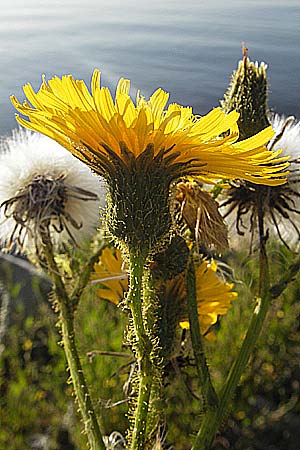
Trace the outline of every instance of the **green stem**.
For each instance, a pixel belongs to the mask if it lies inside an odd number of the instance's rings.
[[[147,375],[148,370],[146,364],[141,364],[139,371],[139,388],[137,404],[135,412],[135,419],[132,437],[131,450],[144,450],[144,447],[146,439],[147,420],[148,414],[150,397],[152,384],[152,377]],[[149,364],[148,367],[149,370]]]
[[[71,378],[76,396],[90,447],[93,450],[105,450],[105,445],[102,438],[99,426],[87,385],[83,372],[76,345],[74,326],[72,314],[64,304],[61,310],[61,320],[62,338],[64,349],[68,363]]]
[[[142,311],[142,295],[144,267],[146,258],[143,254],[132,251],[130,254],[130,287],[128,297],[128,305],[131,310],[135,336],[134,337],[135,343],[134,347],[136,354],[138,365],[138,371],[139,389],[136,407],[134,414],[134,426],[132,432],[131,450],[143,450],[146,437],[147,418],[148,414],[152,382],[150,354],[151,348],[151,343],[147,335],[144,323]]]
[[[215,410],[218,404],[218,398],[212,383],[202,343],[202,339],[199,322],[196,291],[196,278],[194,264],[192,257],[190,258],[187,269],[186,276],[187,298],[191,338],[196,366],[204,402],[204,409],[213,409]]]
[[[161,317],[161,304],[155,288],[155,282],[150,268],[146,268],[144,272],[143,283],[143,309],[145,326],[147,334],[151,342],[151,351],[150,356],[151,368],[151,392],[147,420],[145,449],[149,448],[153,449],[155,439],[159,432],[160,428],[164,422],[164,412],[162,399],[163,393],[163,380],[165,361],[164,361],[162,348],[163,342],[160,337],[160,331],[159,320]]]
[[[79,277],[78,278],[74,288],[70,296],[73,305],[75,309],[76,308],[80,300],[83,291],[87,285],[90,279],[91,273],[93,269],[95,263],[98,262],[100,256],[104,248],[107,244],[105,242],[101,247],[97,249],[83,268]]]
[[[290,265],[287,271],[283,275],[281,279],[276,284],[272,285],[270,289],[271,293],[272,300],[273,300],[279,297],[286,288],[290,282],[294,281],[295,277],[299,271],[300,269],[300,258],[298,258],[298,260],[294,263]]]
[[[246,336],[236,359],[232,366],[220,395],[220,402],[217,410],[205,415],[198,433],[192,450],[209,450],[213,442],[215,436],[229,408],[230,403],[234,395],[236,388],[243,373],[247,365],[250,356],[255,346],[263,326],[266,315],[270,306],[272,296],[270,288],[268,262],[266,250],[266,237],[264,236],[263,221],[263,214],[262,209],[258,208],[259,222],[260,245],[259,278],[259,295]]]
[[[144,270],[145,258],[142,254],[136,254],[133,252],[131,252],[130,257],[130,276],[129,291],[127,299],[128,303],[132,313],[132,318],[134,327],[135,335],[135,348],[136,354],[138,361],[141,361],[145,352],[145,347],[147,339],[146,331],[145,329],[142,311],[142,292],[143,286],[142,286]]]
[[[106,450],[101,433],[95,412],[84,375],[78,353],[75,339],[74,320],[74,314],[71,308],[71,302],[55,261],[49,235],[45,235],[43,241],[44,247],[43,249],[49,271],[54,283],[54,287],[57,297],[59,303],[62,338],[64,349],[70,372],[71,379],[83,421],[85,430],[91,450]]]

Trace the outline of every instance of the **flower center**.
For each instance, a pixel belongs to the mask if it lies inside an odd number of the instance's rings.
[[[34,221],[41,229],[50,225],[51,220],[59,218],[64,213],[65,203],[67,198],[65,185],[63,177],[54,178],[51,176],[41,175],[37,175],[25,186],[20,189],[15,196],[3,203],[4,209],[4,214],[7,218],[12,217],[19,226],[26,226],[30,221]]]

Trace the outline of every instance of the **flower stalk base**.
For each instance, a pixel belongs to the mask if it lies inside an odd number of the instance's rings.
[[[158,354],[160,349],[155,331],[156,329],[155,325],[156,317],[152,315],[156,305],[153,301],[154,291],[152,285],[148,267],[146,263],[147,259],[147,252],[144,253],[131,251],[129,255],[130,265],[130,285],[127,300],[127,305],[131,312],[132,333],[131,340],[132,347],[136,357],[137,365],[136,381],[138,393],[136,399],[132,398],[132,408],[131,415],[133,424],[129,434],[130,450],[144,450],[151,447],[151,442],[156,421],[153,418],[153,413],[160,399],[157,397],[160,375],[158,369]]]
[[[86,433],[89,445],[91,450],[104,450],[106,449],[92,402],[87,384],[83,372],[75,340],[74,319],[74,312],[75,302],[68,294],[63,280],[60,275],[58,268],[53,255],[51,241],[49,233],[45,233],[42,238],[43,242],[43,254],[49,273],[53,280],[55,292],[59,313],[59,322],[61,327],[62,341],[65,354],[67,361],[71,379],[84,426],[84,432]],[[79,286],[78,292],[75,292],[74,298],[78,303],[78,295],[82,290],[82,286]]]
[[[228,376],[219,397],[220,399],[218,408],[214,411],[209,411],[205,415],[193,446],[191,450],[210,450],[216,434],[225,416],[228,411],[237,386],[244,371],[261,332],[267,313],[270,307],[272,298],[270,286],[268,261],[266,249],[266,238],[264,234],[263,210],[260,210],[259,217],[260,245],[259,270],[259,294],[249,327],[247,333],[237,357],[229,372]]]

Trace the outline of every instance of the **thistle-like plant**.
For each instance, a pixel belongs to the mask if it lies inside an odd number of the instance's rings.
[[[127,444],[131,450],[147,450],[162,445],[164,376],[171,353],[177,325],[188,320],[195,362],[205,406],[203,425],[195,441],[194,450],[207,448],[227,408],[230,395],[226,395],[222,405],[213,385],[203,349],[202,337],[216,321],[218,316],[227,310],[234,295],[231,284],[222,283],[215,278],[214,263],[203,259],[202,253],[212,249],[223,250],[227,245],[227,233],[215,199],[203,188],[203,183],[216,184],[220,180],[244,180],[255,185],[281,186],[286,180],[287,158],[280,156],[281,151],[271,151],[265,146],[274,136],[273,130],[267,123],[246,138],[239,134],[238,122],[243,115],[233,110],[228,113],[216,108],[204,117],[194,116],[192,108],[168,103],[169,95],[160,88],[147,100],[138,93],[135,103],[129,95],[130,81],[123,79],[118,83],[114,100],[107,88],[100,85],[100,72],[96,69],[92,78],[90,93],[83,81],[74,79],[71,75],[44,81],[36,93],[29,84],[23,86],[27,100],[22,104],[13,96],[12,103],[20,114],[16,118],[21,125],[52,138],[105,179],[107,186],[107,206],[104,218],[105,235],[117,246],[116,253],[109,257],[108,249],[98,251],[115,267],[122,256],[124,262],[123,271],[106,276],[107,269],[101,274],[99,292],[101,296],[121,305],[128,316],[127,340],[136,362],[133,378],[130,418],[131,424],[127,437]],[[70,294],[58,267],[51,247],[44,241],[43,255],[53,275],[56,292],[61,306],[63,335],[74,337],[68,326],[73,324],[74,308],[97,256],[91,258],[76,289]],[[76,381],[76,371],[80,369],[68,341],[65,350],[73,367],[73,381],[87,429],[90,447],[94,449],[105,447],[92,407],[88,412],[83,401],[87,394]],[[212,297],[203,298],[205,280],[209,280]],[[69,220],[64,218],[61,224],[65,226]],[[222,302],[218,296],[221,291],[223,296]],[[125,285],[128,275],[128,291]],[[99,270],[103,270],[103,261]]]

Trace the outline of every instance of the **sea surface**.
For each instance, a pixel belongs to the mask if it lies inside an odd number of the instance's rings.
[[[300,117],[300,0],[226,0],[65,0],[4,0],[1,6],[0,24],[0,136],[7,135],[17,126],[9,97],[12,93],[23,101],[22,85],[30,81],[35,90],[40,87],[42,73],[48,78],[71,73],[77,78],[84,79],[89,85],[92,72],[95,66],[102,71],[102,82],[113,90],[118,79],[123,76],[131,80],[133,97],[138,88],[147,97],[159,86],[171,93],[170,101],[193,107],[195,113],[202,115],[218,105],[228,85],[231,74],[242,56],[241,47],[243,40],[248,48],[250,59],[267,62],[270,83],[269,104],[276,112]]]

